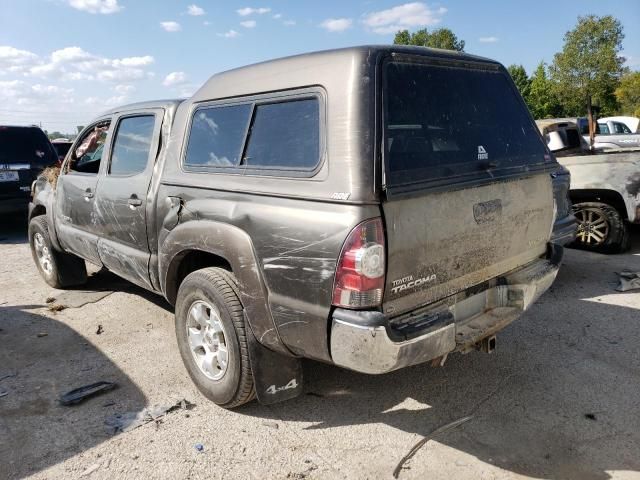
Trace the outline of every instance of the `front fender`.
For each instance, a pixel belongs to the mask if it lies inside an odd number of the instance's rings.
[[[260,343],[278,352],[291,355],[281,340],[268,306],[268,293],[256,257],[251,239],[243,230],[232,225],[206,220],[195,220],[181,223],[169,232],[161,232],[158,257],[161,288],[168,300],[173,301],[167,294],[170,282],[174,281],[175,263],[187,251],[198,250],[213,254],[227,260],[237,280],[241,301],[244,307],[245,316],[255,336]]]
[[[55,221],[54,207],[55,187],[44,177],[41,174],[35,181],[35,186],[32,200],[29,205],[29,222],[43,208],[44,208],[48,226],[50,239],[55,249],[63,251],[58,239]]]

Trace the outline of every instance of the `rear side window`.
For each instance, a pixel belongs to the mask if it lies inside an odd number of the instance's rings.
[[[44,166],[53,165],[57,160],[57,156],[53,147],[43,131],[35,127],[10,127],[0,126],[0,163],[27,163]]]
[[[258,174],[262,171],[273,170],[292,171],[294,175],[306,175],[295,171],[310,172],[318,165],[321,157],[320,116],[320,101],[318,97],[287,98],[280,101],[255,100],[242,104],[205,107],[198,108],[194,114],[184,162],[186,167],[205,168],[231,168],[243,173],[248,172]]]
[[[132,175],[143,172],[146,168],[149,159],[155,123],[155,116],[151,115],[128,117],[121,120],[119,123],[114,143],[109,173],[113,175]]]
[[[249,167],[264,167],[288,169],[313,169],[319,162],[320,150],[319,103],[317,98],[304,99],[279,103],[257,105],[254,116],[244,162]]]
[[[193,119],[186,155],[185,165],[195,167],[231,167],[239,165],[245,136],[251,113],[251,104],[237,105],[197,109]]]
[[[388,62],[384,69],[385,124],[384,128],[385,156],[390,184],[411,183],[446,178],[458,175],[486,172],[487,168],[509,168],[544,162],[546,149],[526,108],[518,97],[506,74],[502,70],[467,68],[416,63]]]

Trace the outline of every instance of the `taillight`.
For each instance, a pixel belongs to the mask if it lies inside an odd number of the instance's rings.
[[[344,244],[337,266],[335,278],[333,298],[333,305],[348,308],[359,308],[379,306],[382,300],[385,276],[385,245],[383,225],[381,218],[375,218],[361,223],[352,230]]]

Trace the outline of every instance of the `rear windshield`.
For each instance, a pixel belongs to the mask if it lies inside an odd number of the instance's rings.
[[[405,184],[450,178],[459,175],[468,175],[545,163],[546,148],[527,110],[504,71],[496,69],[466,68],[394,61],[384,64],[385,99],[384,144],[388,179],[387,184]]]
[[[57,161],[57,157],[54,149],[45,134],[39,128],[25,127],[4,127],[0,126],[0,163],[16,163],[20,162],[33,163],[40,165],[51,165]]]

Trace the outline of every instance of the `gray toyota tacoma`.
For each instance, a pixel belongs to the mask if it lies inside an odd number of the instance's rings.
[[[475,56],[418,47],[368,46],[308,54],[266,62],[214,75],[189,100],[151,102],[120,107],[100,116],[81,133],[66,157],[57,180],[41,179],[36,183],[30,210],[29,237],[35,263],[46,282],[59,289],[86,281],[86,260],[165,297],[175,308],[175,336],[186,368],[198,388],[214,402],[229,409],[256,398],[266,404],[297,396],[302,390],[302,357],[370,374],[379,374],[427,361],[442,365],[450,353],[495,348],[495,334],[523,313],[554,282],[563,248],[550,240],[554,221],[571,214],[565,200],[560,212],[550,177],[558,168],[504,67],[497,62]],[[556,188],[556,197],[566,200],[566,189]]]

